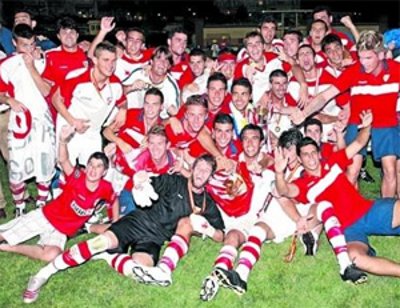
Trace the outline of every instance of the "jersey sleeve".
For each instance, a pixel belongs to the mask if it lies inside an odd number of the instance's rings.
[[[347,157],[346,150],[344,149],[342,149],[338,151],[333,153],[332,154],[328,161],[328,164],[331,165],[335,164],[335,163],[339,165],[341,169],[345,171],[349,165],[351,165],[353,161],[352,159]]]
[[[359,69],[359,65],[355,65],[345,70],[333,83],[333,85],[340,91],[338,92],[343,92],[349,89],[354,83],[356,79],[355,77],[357,72],[356,70]]]

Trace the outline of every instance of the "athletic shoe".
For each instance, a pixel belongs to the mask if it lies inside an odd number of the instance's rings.
[[[140,283],[149,284],[155,285],[163,287],[168,287],[172,282],[171,273],[168,273],[159,267],[157,266],[153,267],[149,267],[138,264],[135,264],[132,269],[133,275],[134,275],[134,279]]]
[[[206,277],[203,282],[202,285],[200,293],[200,299],[204,301],[211,301],[216,295],[219,289],[219,282],[216,276],[212,274],[211,275]]]
[[[303,245],[306,257],[307,256],[315,256],[318,246],[318,241],[317,239],[312,231],[310,231],[300,236],[300,240]]]
[[[350,264],[352,265],[347,266],[343,274],[341,274],[341,277],[343,281],[356,284],[361,284],[365,282],[367,282],[368,278],[367,274],[362,271],[355,266],[355,264]]]
[[[218,280],[222,286],[233,290],[236,294],[241,295],[243,295],[247,290],[247,283],[241,279],[239,275],[236,271],[232,270],[227,270],[220,268],[215,268],[214,272]]]
[[[361,168],[360,171],[359,175],[359,179],[363,180],[364,182],[371,183],[375,183],[375,181],[374,179],[367,170],[366,168]]]
[[[23,294],[23,301],[28,304],[32,303],[36,301],[39,295],[40,289],[47,281],[47,279],[34,276],[32,277],[31,277],[25,290]]]

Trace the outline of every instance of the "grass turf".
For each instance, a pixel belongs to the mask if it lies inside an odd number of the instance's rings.
[[[289,264],[283,263],[283,257],[287,253],[290,243],[290,239],[279,245],[273,244],[264,245],[261,260],[257,263],[249,281],[247,293],[241,297],[226,289],[221,290],[212,302],[204,303],[199,300],[199,292],[202,281],[209,273],[220,246],[208,240],[204,241],[198,238],[192,240],[189,253],[180,263],[173,275],[173,284],[167,288],[140,285],[116,273],[103,261],[94,261],[77,268],[70,269],[54,276],[43,289],[37,302],[31,306],[54,307],[262,307],[367,307],[373,306],[386,307],[395,307],[400,299],[398,291],[400,284],[398,279],[369,276],[369,283],[358,286],[350,285],[342,282],[338,273],[338,268],[334,256],[324,235],[321,238],[321,245],[316,257],[303,257],[302,245],[298,244],[297,254],[293,262]],[[31,260],[25,257],[7,253],[0,253],[0,307],[22,307],[22,293],[30,276],[38,271],[45,263]],[[396,244],[397,238],[381,238],[375,237],[370,241],[380,254],[396,260],[397,254]],[[362,191],[369,198],[377,197],[379,192],[379,181],[374,184],[361,184]],[[379,172],[368,160],[368,168],[375,179],[379,179]],[[4,164],[0,164],[1,179],[3,186],[7,186]],[[8,201],[7,212],[12,217],[11,195],[7,192],[6,196]],[[82,236],[69,242],[69,246],[89,236]],[[7,220],[0,220],[1,224]]]

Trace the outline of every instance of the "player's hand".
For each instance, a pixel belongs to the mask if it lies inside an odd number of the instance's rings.
[[[151,85],[148,83],[142,80],[138,79],[139,80],[135,80],[129,87],[128,85],[128,93],[131,92],[136,91],[140,91],[146,89],[148,89]]]
[[[132,189],[132,193],[135,201],[138,206],[144,207],[148,207],[152,205],[152,200],[157,200],[159,196],[158,195],[151,184],[150,173],[142,170],[133,175],[134,188]]]
[[[75,132],[75,128],[73,126],[67,125],[63,125],[61,129],[61,130],[59,138],[60,142],[64,143],[68,143],[70,139],[71,139]]]
[[[354,25],[352,21],[350,16],[348,15],[344,16],[340,19],[340,21],[346,28],[350,29],[354,27]]]
[[[89,49],[91,44],[88,40],[84,40],[80,42],[79,41],[78,46],[85,52],[87,52]]]
[[[112,157],[116,154],[116,151],[117,145],[113,142],[106,145],[103,150],[104,153],[110,161],[111,162],[113,161]]]
[[[121,30],[120,30],[116,32],[115,36],[117,40],[125,46],[126,44],[126,35],[125,31]]]
[[[300,108],[304,108],[308,102],[309,98],[308,89],[308,87],[306,83],[302,84],[300,84],[300,95],[299,99],[297,103],[297,106]]]
[[[72,123],[72,125],[79,134],[83,134],[90,126],[89,122],[91,121],[87,119],[85,119],[73,118]]]
[[[8,96],[7,100],[10,107],[13,111],[18,113],[19,112],[23,112],[27,109],[25,105],[19,101],[13,98],[9,97]]]
[[[307,217],[305,216],[301,216],[296,222],[296,229],[298,234],[300,235],[308,232],[308,224]]]
[[[372,111],[369,109],[367,110],[363,110],[360,115],[361,120],[361,124],[357,127],[360,129],[365,128],[371,126],[373,119]]]
[[[169,106],[167,109],[167,113],[171,116],[175,116],[178,112],[178,108],[174,105]]]
[[[100,31],[102,31],[108,33],[112,31],[115,27],[116,25],[114,22],[114,17],[110,17],[106,16],[101,18],[100,27]]]
[[[22,56],[24,62],[27,68],[30,69],[34,68],[34,58],[32,54],[28,53],[23,53]]]
[[[288,157],[285,157],[283,150],[281,147],[276,147],[274,153],[275,155],[274,160],[274,164],[275,172],[278,173],[284,173],[287,167],[288,163]]]

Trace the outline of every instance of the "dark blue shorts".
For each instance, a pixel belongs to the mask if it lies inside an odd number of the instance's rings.
[[[387,156],[396,156],[398,159],[400,156],[400,131],[398,126],[393,127],[385,128],[372,128],[371,133],[372,150],[374,161],[380,161],[382,157]]]
[[[392,228],[392,224],[393,216],[394,206],[397,200],[393,198],[382,198],[375,201],[373,205],[367,213],[358,220],[348,227],[346,228],[344,232],[347,243],[354,241],[362,242],[366,244],[370,247],[369,243],[368,236],[374,235],[383,236],[387,236],[400,235],[400,227]]]

